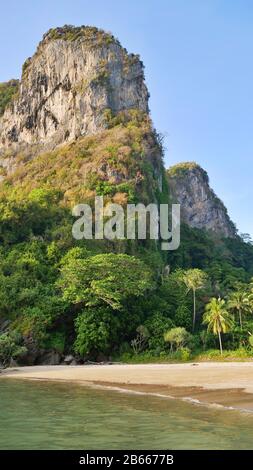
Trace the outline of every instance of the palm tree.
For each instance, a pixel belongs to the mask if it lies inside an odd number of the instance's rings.
[[[239,320],[241,329],[242,329],[242,316],[245,312],[245,315],[251,311],[251,303],[252,305],[251,299],[247,292],[246,292],[242,290],[238,290],[230,294],[228,301],[228,309],[237,312],[239,316]]]
[[[193,332],[195,328],[196,318],[196,291],[203,288],[205,285],[207,281],[207,274],[203,271],[199,269],[191,269],[184,271],[182,275],[182,279],[185,285],[186,285],[187,291],[192,291],[193,295]]]
[[[232,328],[233,324],[233,319],[229,312],[227,311],[225,302],[222,298],[215,299],[217,298],[211,298],[210,302],[206,305],[204,314],[203,319],[203,323],[208,325],[207,330],[208,332],[212,332],[214,335],[218,335],[219,339],[220,351],[222,355],[222,343],[221,334],[226,333]]]

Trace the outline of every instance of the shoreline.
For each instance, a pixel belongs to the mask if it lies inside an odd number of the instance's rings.
[[[253,362],[233,362],[229,363],[205,362],[199,363],[169,364],[147,364],[133,365],[125,364],[117,365],[41,366],[18,367],[6,369],[1,372],[0,378],[18,379],[55,382],[62,382],[117,391],[126,393],[143,394],[186,401],[193,404],[217,408],[232,409],[253,413]]]

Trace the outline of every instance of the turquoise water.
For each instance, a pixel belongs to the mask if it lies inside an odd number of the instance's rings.
[[[30,382],[0,379],[0,449],[139,449],[253,449],[253,416],[240,414],[239,412],[226,410],[215,410],[165,398],[121,393],[109,390],[99,390],[64,384],[56,384],[40,382]]]

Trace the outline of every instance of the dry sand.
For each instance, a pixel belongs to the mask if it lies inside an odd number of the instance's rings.
[[[221,363],[207,362],[205,363],[170,364],[124,365],[94,365],[72,366],[42,366],[20,367],[13,369],[7,369],[1,373],[0,377],[6,378],[70,382],[74,384],[78,384],[108,387],[128,391],[176,397],[180,399],[198,401],[203,404],[227,406],[235,408],[253,411],[253,362],[243,362]]]

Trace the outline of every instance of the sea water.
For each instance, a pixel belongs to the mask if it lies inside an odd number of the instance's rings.
[[[109,389],[96,389],[65,383],[38,382],[0,378],[0,449],[109,449],[173,449],[253,449],[253,415],[225,409],[214,409],[168,398],[117,392]]]

